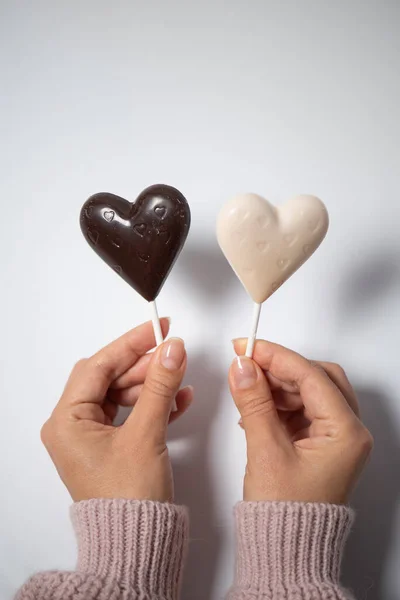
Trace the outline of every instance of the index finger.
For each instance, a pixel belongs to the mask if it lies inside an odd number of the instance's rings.
[[[150,321],[128,332],[99,351],[90,358],[80,363],[73,369],[59,404],[64,405],[74,405],[84,403],[102,403],[109,387],[113,381],[124,373],[137,362],[139,358],[156,346],[156,342],[153,327]],[[169,320],[165,318],[160,320],[164,338],[169,332]]]
[[[255,345],[253,358],[259,365],[263,369],[282,381],[289,383],[298,389],[304,405],[311,419],[341,419],[349,416],[352,412],[342,393],[331,380],[322,368],[312,363],[299,354],[280,345],[258,339]],[[234,340],[235,351],[239,354],[245,353],[247,339]]]

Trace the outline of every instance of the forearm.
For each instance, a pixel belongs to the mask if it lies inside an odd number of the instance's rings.
[[[15,600],[77,600],[83,598],[87,600],[174,600],[178,599],[188,537],[188,515],[185,508],[167,504],[121,500],[92,500],[75,504],[70,511],[78,542],[78,563],[76,572],[49,572],[35,575],[18,592]]]
[[[339,582],[342,553],[353,519],[352,511],[346,507],[320,504],[278,503],[261,502],[257,503],[243,502],[236,505],[235,512],[237,547],[237,554],[234,584],[228,595],[228,600],[310,600],[352,600],[351,594],[342,588]]]

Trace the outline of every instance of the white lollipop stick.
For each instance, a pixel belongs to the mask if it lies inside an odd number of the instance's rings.
[[[152,319],[155,337],[157,347],[158,346],[163,343],[164,340],[161,327],[156,301],[155,300],[151,302],[150,303],[152,311]]]
[[[152,313],[152,318],[153,326],[155,337],[157,347],[162,344],[164,340],[161,325],[156,302],[155,300],[150,302]],[[177,407],[175,399],[172,406],[172,412],[177,412]]]
[[[248,341],[246,351],[246,357],[252,358],[256,339],[259,322],[261,312],[262,304],[260,303],[254,303],[253,319],[251,331]]]

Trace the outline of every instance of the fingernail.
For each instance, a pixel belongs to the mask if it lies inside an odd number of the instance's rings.
[[[257,372],[253,362],[250,358],[244,357],[237,357],[233,362],[232,371],[233,369],[233,377],[234,383],[236,388],[241,389],[246,389],[253,386],[257,380]]]
[[[242,338],[238,337],[240,338],[235,338],[231,340],[231,342],[234,346],[237,343],[241,342],[245,340],[245,338]]]
[[[186,397],[188,397],[192,400],[194,396],[194,388],[192,385],[188,385],[181,389],[183,390],[180,391],[185,392]]]
[[[163,366],[167,369],[172,371],[177,370],[181,367],[185,356],[185,348],[183,340],[179,338],[172,338],[164,344],[161,353],[160,359]]]

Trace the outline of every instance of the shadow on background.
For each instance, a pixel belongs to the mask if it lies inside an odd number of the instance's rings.
[[[356,391],[359,397],[362,419],[375,438],[375,446],[370,461],[354,494],[352,504],[356,512],[356,519],[353,531],[347,544],[343,567],[343,583],[352,590],[357,600],[393,600],[385,594],[385,582],[388,559],[393,538],[396,534],[396,523],[398,503],[400,499],[400,442],[395,419],[396,415],[392,414],[391,402],[378,387],[360,386]],[[352,265],[339,287],[339,299],[338,314],[339,318],[338,341],[347,331],[351,323],[362,314],[366,330],[379,312],[383,303],[400,288],[400,264],[396,248],[383,250],[377,246],[373,253]],[[385,342],[379,338],[370,342],[377,348]],[[393,314],[393,328],[398,322],[398,314]]]
[[[190,544],[188,560],[185,569],[182,596],[182,600],[206,599],[210,597],[219,561],[220,537],[216,521],[215,500],[210,478],[212,471],[210,463],[212,459],[209,451],[211,430],[221,399],[221,392],[225,384],[224,374],[215,369],[210,356],[206,354],[189,356],[189,365],[186,380],[195,387],[195,400],[188,413],[170,427],[169,440],[190,437],[188,454],[173,460],[176,502],[190,507]]]
[[[172,450],[172,458],[175,488],[175,500],[177,504],[188,506],[190,510],[190,544],[189,553],[185,567],[182,594],[182,600],[203,600],[210,597],[219,562],[220,536],[216,521],[215,504],[212,482],[210,478],[212,471],[210,463],[212,459],[209,452],[211,430],[222,396],[222,390],[227,384],[225,374],[215,369],[210,355],[205,353],[189,355],[188,368],[185,380],[195,387],[195,397],[192,406],[179,420],[169,426],[168,441],[184,440],[187,450],[175,458]],[[133,409],[121,406],[114,424],[121,425]]]
[[[189,353],[188,360],[188,369],[185,381],[195,387],[195,400],[187,414],[171,426],[169,436],[170,440],[190,437],[188,454],[173,460],[176,502],[190,507],[190,546],[187,564],[185,568],[182,596],[182,600],[203,600],[211,597],[219,562],[219,555],[221,544],[221,531],[216,521],[215,499],[211,477],[213,472],[210,451],[210,436],[221,399],[223,390],[227,385],[227,376],[213,360],[211,355],[206,352],[194,356]],[[202,316],[207,319],[207,307],[213,304],[222,315],[226,305],[226,298],[231,292],[232,285],[237,283],[235,275],[215,241],[207,240],[207,244],[188,243],[181,255],[176,267],[176,274],[181,279],[180,284],[187,289],[189,295],[195,295],[202,304],[204,309]]]
[[[223,296],[229,295],[232,284],[239,285],[234,272],[230,266],[216,242],[215,241],[205,246],[188,243],[185,248],[180,257],[176,267],[176,271],[178,275],[182,275],[182,285],[197,294],[201,300],[211,301],[214,299],[219,299],[219,304],[222,310],[224,303]]]
[[[376,255],[364,260],[358,264],[355,263],[344,278],[340,286],[341,296],[339,300],[339,307],[338,311],[341,319],[348,321],[352,319],[354,315],[358,313],[361,307],[366,308],[376,309],[383,296],[389,295],[398,288],[400,287],[400,262],[398,254],[394,249],[391,253],[383,254],[377,249]]]
[[[360,403],[363,421],[374,436],[375,445],[370,462],[353,497],[352,505],[357,513],[354,529],[347,544],[343,568],[343,582],[354,594],[357,600],[383,600],[385,572],[389,550],[392,542],[392,536],[396,534],[395,522],[398,503],[400,499],[400,446],[397,433],[391,413],[389,400],[378,389],[356,389]]]

